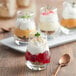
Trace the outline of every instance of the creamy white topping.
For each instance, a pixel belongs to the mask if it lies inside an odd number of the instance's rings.
[[[41,13],[40,17],[40,21],[45,22],[57,22],[58,20],[57,12],[56,14],[55,12],[47,15],[42,15]]]
[[[47,15],[42,15],[41,13],[40,18],[40,29],[46,31],[54,31],[58,29],[60,24],[59,24],[57,12],[55,9],[54,13],[51,13]]]
[[[62,15],[64,19],[76,19],[76,4],[72,5],[74,4],[70,2],[64,2],[63,7],[63,11]]]
[[[17,19],[16,23],[17,27],[18,27],[22,30],[34,30],[35,29],[36,30],[35,22],[34,21],[29,19],[24,19],[20,18],[18,19]]]
[[[59,23],[58,22],[56,23],[49,23],[43,22],[45,23],[40,22],[40,29],[44,31],[57,31],[59,27]]]
[[[38,38],[37,37],[33,38],[28,44],[28,48],[27,46],[28,49],[27,49],[31,54],[35,54],[42,53],[46,51],[49,51],[49,49],[46,39],[40,38],[42,37]]]

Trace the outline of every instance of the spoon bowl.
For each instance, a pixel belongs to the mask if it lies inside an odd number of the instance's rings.
[[[67,65],[70,61],[70,57],[69,54],[65,54],[60,58],[59,62],[59,65],[63,66]]]

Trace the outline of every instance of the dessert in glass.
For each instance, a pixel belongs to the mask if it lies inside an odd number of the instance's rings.
[[[72,0],[69,1],[67,1],[63,3],[63,9],[62,16],[61,23],[64,27],[72,29],[70,28],[76,28],[76,1]]]
[[[57,8],[51,9],[53,8],[43,7],[42,7],[40,11],[41,12],[40,15],[39,23],[39,27],[42,32],[47,34],[48,39],[52,37],[50,36],[52,36],[58,32],[59,30],[60,23],[59,22],[57,12]]]
[[[48,37],[42,36],[41,35],[41,34],[37,32],[34,37],[33,36],[30,40],[29,38],[29,42],[27,47],[27,51],[25,53],[26,65],[29,69],[36,70],[43,70],[47,68],[47,66],[50,62],[50,56],[49,47],[47,43],[47,39],[46,38]]]
[[[36,29],[35,22],[33,18],[33,13],[30,13],[18,12],[18,17],[16,21],[16,27],[13,32],[14,33],[15,43],[19,45],[21,44],[25,44],[29,42],[28,41],[30,35],[34,35],[36,33]]]

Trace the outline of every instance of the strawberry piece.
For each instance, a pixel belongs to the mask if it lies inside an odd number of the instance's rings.
[[[45,12],[43,12],[42,15],[47,15],[47,13]]]
[[[36,55],[32,55],[31,58],[30,62],[31,61],[32,62],[36,62],[37,60],[37,56]]]
[[[49,11],[48,14],[55,13],[53,11]]]
[[[39,55],[38,53],[37,60],[38,62],[42,62],[44,58],[43,56],[44,55],[40,53]]]
[[[44,63],[43,64],[51,62],[50,61],[50,57],[48,51],[46,51],[43,53],[38,54],[37,58],[38,62]]]
[[[46,63],[50,63],[50,55],[48,51],[46,51],[42,54],[45,56],[43,61],[41,62],[45,64]]]
[[[33,55],[29,52],[28,51],[25,53],[25,57],[27,61],[28,60],[32,62],[39,62],[44,64],[49,63],[50,63],[50,56],[48,51],[43,52],[45,53],[40,53],[37,55]]]
[[[27,51],[25,54],[26,61],[27,60],[31,60],[31,53]]]
[[[28,60],[32,62],[36,62],[37,60],[37,56],[36,55],[32,55],[31,53],[27,51],[25,54],[25,55],[26,60]]]
[[[43,61],[43,64],[50,63],[50,56],[49,58]]]
[[[51,11],[47,11],[49,12],[43,12],[42,15],[47,15],[55,12]]]

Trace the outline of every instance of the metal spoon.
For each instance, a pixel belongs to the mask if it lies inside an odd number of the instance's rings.
[[[65,66],[70,62],[70,58],[69,54],[65,54],[60,58],[58,67],[56,68],[52,75],[53,76],[57,76],[57,74],[59,71],[61,67]]]

